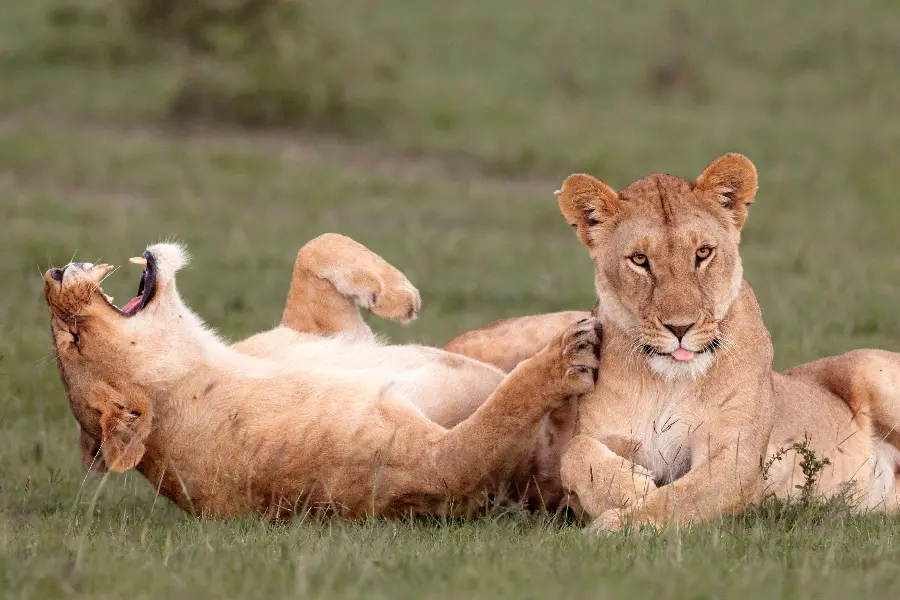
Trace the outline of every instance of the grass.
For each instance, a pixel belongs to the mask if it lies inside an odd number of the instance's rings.
[[[48,60],[39,51],[50,35],[41,14],[55,0],[5,1],[0,32],[0,435],[0,590],[8,597],[493,597],[724,597],[842,598],[852,594],[893,598],[900,587],[899,521],[884,517],[803,516],[785,520],[766,513],[689,529],[585,539],[572,524],[518,515],[490,516],[473,523],[413,522],[299,523],[277,528],[253,519],[198,523],[155,496],[138,474],[83,481],[76,432],[51,355],[39,272],[76,258],[122,264],[150,242],[173,236],[187,243],[195,259],[180,281],[187,302],[229,338],[240,338],[278,321],[295,250],[323,231],[341,231],[368,245],[406,272],[424,295],[422,317],[410,327],[373,323],[394,340],[442,344],[457,333],[500,317],[592,306],[589,259],[559,215],[551,193],[567,173],[587,169],[617,187],[652,171],[694,176],[722,151],[738,150],[752,157],[761,172],[761,189],[743,237],[745,267],[773,336],[779,368],[861,346],[900,350],[895,282],[900,281],[900,258],[894,242],[900,221],[894,177],[900,126],[895,107],[900,99],[900,18],[888,0],[822,1],[813,10],[798,0],[770,4],[681,2],[676,13],[665,3],[510,0],[461,0],[438,8],[408,0],[309,2],[310,11],[362,47],[400,49],[397,103],[366,136],[337,137],[326,130],[247,132],[218,128],[174,128],[162,119],[166,99],[179,81],[179,70],[165,61],[103,67]],[[133,292],[137,274],[126,266],[103,286],[120,300]]]

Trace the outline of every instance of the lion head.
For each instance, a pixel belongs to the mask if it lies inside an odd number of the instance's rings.
[[[653,371],[667,377],[697,377],[706,372],[721,341],[721,327],[744,279],[739,251],[740,232],[757,189],[757,172],[752,162],[740,154],[727,154],[713,161],[694,182],[670,175],[653,174],[635,182],[618,192],[588,174],[572,174],[557,193],[562,213],[589,250],[595,264],[595,283],[599,301],[598,310],[605,326],[619,328],[630,335]]]
[[[149,433],[155,384],[172,376],[172,371],[186,361],[181,358],[198,350],[172,334],[172,322],[189,324],[199,321],[183,304],[175,288],[175,273],[188,262],[182,247],[171,244],[157,244],[132,261],[143,267],[136,296],[120,308],[102,291],[101,282],[114,269],[107,264],[75,263],[48,270],[45,275],[44,294],[49,308],[52,337],[62,380],[74,415],[81,429],[82,459],[86,468],[102,471],[107,467],[117,471],[136,465],[143,453],[143,441]]]

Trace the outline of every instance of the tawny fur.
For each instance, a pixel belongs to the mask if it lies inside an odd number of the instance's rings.
[[[509,372],[522,361],[533,356],[551,340],[572,323],[592,315],[574,310],[543,315],[539,318],[529,317],[512,318],[495,321],[478,329],[460,334],[443,346],[444,350],[464,355],[479,361],[494,365],[505,372]]]
[[[414,317],[420,304],[418,292],[395,268],[349,238],[332,234],[315,239],[299,253],[282,326],[229,347],[183,304],[175,285],[175,272],[187,261],[180,247],[162,244],[147,249],[157,262],[157,291],[147,307],[128,318],[104,300],[96,266],[77,264],[45,274],[45,293],[60,370],[73,413],[82,429],[82,454],[87,465],[98,455],[111,471],[138,468],[162,494],[201,517],[224,517],[255,511],[276,520],[302,513],[335,513],[352,519],[367,515],[468,514],[492,495],[514,494],[516,498],[536,499],[552,507],[561,501],[558,467],[561,450],[571,434],[576,397],[593,386],[597,337],[592,318],[574,324],[506,376],[496,367],[430,347],[379,345],[357,312],[360,307],[403,321]]]
[[[762,465],[778,452],[806,439],[818,458],[829,459],[815,491],[825,496],[848,492],[862,509],[897,511],[899,504],[897,479],[900,418],[900,355],[878,350],[861,350],[809,363],[779,374],[772,371],[773,348],[753,291],[743,278],[739,250],[740,232],[757,189],[756,169],[747,158],[732,153],[713,161],[694,183],[667,175],[651,175],[618,192],[588,175],[573,175],[566,180],[558,196],[562,213],[594,257],[598,304],[594,311],[603,328],[599,382],[579,403],[578,431],[565,453],[561,467],[563,482],[593,520],[589,530],[615,529],[632,520],[652,523],[701,521],[737,511],[771,494],[791,498],[805,481],[796,452],[790,451],[763,472]],[[479,339],[496,349],[515,343],[516,333],[512,328],[497,336],[470,331],[455,351],[480,356]],[[553,330],[557,315],[519,318],[519,326],[530,331]],[[670,353],[680,347],[696,352],[692,361],[676,361]],[[690,325],[680,341],[667,324],[675,328]],[[697,252],[704,247],[713,249],[704,261]]]

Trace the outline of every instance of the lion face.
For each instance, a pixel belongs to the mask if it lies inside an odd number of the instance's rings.
[[[95,439],[100,440],[100,413],[90,407],[88,398],[93,382],[98,379],[104,380],[111,376],[115,379],[115,371],[128,359],[121,353],[128,350],[119,346],[120,334],[129,315],[113,305],[102,292],[100,282],[113,269],[108,265],[94,265],[90,263],[73,263],[61,268],[50,269],[45,275],[44,295],[50,309],[51,331],[61,376],[75,416],[84,432]]]
[[[714,354],[724,341],[720,327],[740,289],[743,274],[739,251],[740,231],[758,186],[755,166],[742,155],[728,154],[711,163],[694,183],[668,175],[654,174],[635,182],[618,193],[589,175],[575,174],[566,179],[559,193],[561,211],[590,251],[595,263],[595,282],[603,324],[626,331],[653,371],[666,377],[698,377],[707,371]]]
[[[101,440],[107,440],[111,415],[119,415],[123,406],[109,399],[115,395],[144,396],[131,382],[146,382],[150,389],[162,363],[176,361],[171,350],[179,345],[166,330],[172,328],[166,325],[184,318],[186,312],[175,290],[173,274],[187,262],[181,247],[167,244],[150,247],[141,257],[131,260],[143,267],[136,297],[120,308],[102,291],[101,282],[114,269],[106,264],[74,263],[45,272],[44,296],[49,307],[52,337],[61,376],[74,415],[82,431],[82,456],[85,466],[105,467],[95,459]],[[104,456],[109,444],[104,441]]]

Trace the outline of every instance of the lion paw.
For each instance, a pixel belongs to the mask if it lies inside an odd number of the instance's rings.
[[[352,300],[358,308],[371,311],[383,318],[406,323],[416,318],[421,307],[421,299],[418,291],[403,273],[367,249],[362,246],[361,255],[354,255],[346,264],[340,263],[320,269],[319,276],[331,282],[339,293]]]
[[[582,530],[584,534],[598,536],[606,533],[622,531],[624,529],[634,529],[634,530],[647,528],[659,530],[661,527],[660,523],[646,516],[641,516],[635,513],[635,508],[625,508],[623,509],[610,509],[605,511]]]
[[[620,509],[610,509],[601,514],[582,530],[585,535],[596,536],[602,535],[611,532],[615,532],[621,530],[623,526],[623,522]]]
[[[387,272],[382,274],[381,280],[382,284],[380,292],[374,292],[367,298],[368,302],[364,307],[383,318],[405,323],[415,319],[421,307],[421,298],[418,291],[401,272],[387,265]]]
[[[599,364],[600,323],[596,318],[587,318],[579,321],[570,326],[562,335],[559,341],[562,348],[560,353],[561,365],[563,370],[561,379],[568,395],[581,395],[592,390],[597,379]]]

